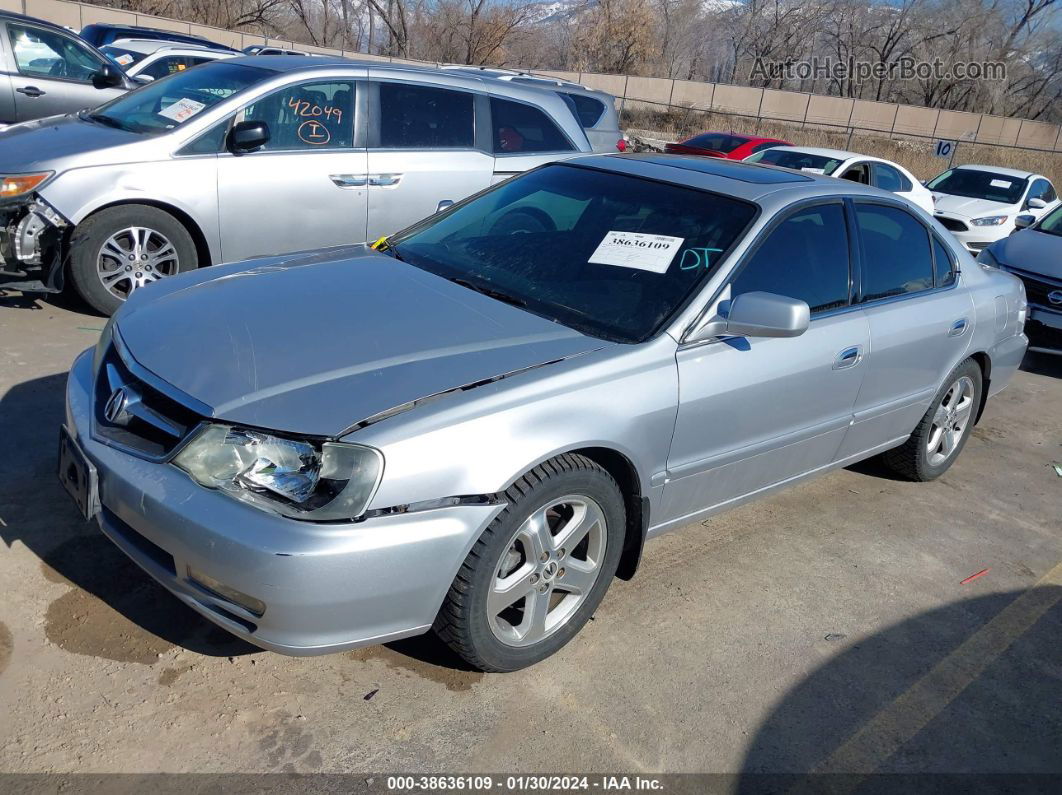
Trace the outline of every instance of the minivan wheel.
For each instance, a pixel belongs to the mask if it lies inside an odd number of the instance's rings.
[[[609,474],[587,457],[566,453],[533,469],[505,492],[506,507],[485,530],[467,556],[448,593],[434,625],[434,632],[470,664],[483,671],[512,671],[531,665],[555,653],[576,635],[597,608],[617,570],[624,542],[625,524],[624,500],[617,484]]]
[[[914,481],[930,481],[942,475],[954,462],[963,448],[973,428],[980,401],[983,382],[981,369],[974,360],[968,359],[954,369],[915,430],[904,444],[883,454],[883,462],[899,475]]]
[[[157,280],[196,268],[198,264],[195,243],[185,227],[169,213],[154,207],[143,205],[123,205],[105,209],[91,216],[75,229],[70,242],[70,273],[75,289],[90,306],[105,315],[111,315],[137,290]]]

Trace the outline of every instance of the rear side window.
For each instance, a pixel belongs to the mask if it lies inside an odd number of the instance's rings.
[[[869,301],[916,292],[932,288],[934,284],[933,262],[930,247],[929,233],[925,226],[904,210],[892,207],[856,203],[857,221],[862,239],[863,301]]]
[[[384,82],[379,84],[380,114],[380,147],[393,149],[450,148],[472,148],[474,144],[474,98],[470,93],[427,86]]]
[[[496,154],[574,151],[573,146],[546,113],[533,106],[493,97],[490,101],[492,119],[493,147]]]
[[[956,262],[954,256],[942,242],[934,236],[933,241],[934,264],[935,268],[936,282],[936,286],[947,286],[953,283],[956,278]]]
[[[575,114],[581,125],[585,128],[591,128],[598,123],[605,111],[605,104],[593,98],[578,94],[571,94],[564,92],[556,92],[574,107]]]
[[[871,164],[874,176],[874,184],[881,189],[892,192],[909,192],[913,187],[909,180],[905,177],[896,169],[888,165],[876,162]]]
[[[748,292],[764,291],[806,301],[812,312],[821,312],[848,305],[850,289],[850,271],[847,229],[843,207],[838,203],[798,210],[774,229],[743,266],[731,284],[731,299]]]

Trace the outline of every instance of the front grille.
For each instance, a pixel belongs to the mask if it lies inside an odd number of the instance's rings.
[[[951,231],[968,231],[969,227],[963,222],[958,220],[945,217],[940,215],[935,215],[936,219],[947,229]]]
[[[163,458],[173,451],[176,447],[201,420],[200,415],[136,377],[122,359],[113,343],[104,355],[96,378],[94,402],[95,433],[104,441],[146,458]]]
[[[1062,281],[1050,280],[1043,275],[1030,273],[1014,268],[1008,268],[1013,274],[1021,279],[1025,287],[1028,303],[1062,312],[1062,304],[1054,304],[1048,297],[1049,293],[1062,291]]]

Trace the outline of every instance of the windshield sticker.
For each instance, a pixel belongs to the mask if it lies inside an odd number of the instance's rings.
[[[703,265],[706,269],[710,267],[711,263],[711,255],[714,253],[720,253],[724,250],[717,248],[701,247],[699,248],[689,248],[684,251],[680,263],[680,270],[693,270]]]
[[[158,111],[158,115],[168,118],[180,123],[196,115],[206,107],[206,104],[187,98],[182,98],[162,110]]]
[[[589,263],[631,268],[662,274],[666,272],[675,254],[684,242],[685,238],[619,231],[609,231],[589,259]]]
[[[1013,184],[1011,181],[999,179],[992,179],[990,182],[990,186],[1005,189],[1009,189]]]
[[[823,175],[825,174],[825,168],[802,167],[800,170],[803,172],[816,174]]]
[[[124,67],[132,63],[134,59],[131,55],[127,54],[123,54],[113,59],[118,64]]]

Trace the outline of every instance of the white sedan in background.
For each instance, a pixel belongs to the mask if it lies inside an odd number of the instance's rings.
[[[934,215],[968,250],[976,254],[994,242],[1008,236],[1015,228],[1015,220],[1018,215],[1027,214],[1038,220],[1057,198],[1055,188],[1047,177],[1026,171],[983,165],[963,165],[944,172],[926,183],[934,199]]]
[[[874,157],[849,151],[814,147],[778,146],[750,155],[745,161],[774,165],[795,170],[827,175],[863,184],[870,185],[892,192],[910,201],[932,215],[934,208],[931,193],[908,171],[897,163]]]
[[[121,39],[102,47],[101,51],[125,71],[128,76],[140,82],[149,82],[209,61],[235,57],[242,53],[234,51],[227,51],[191,44],[176,43],[171,41],[148,39]]]

